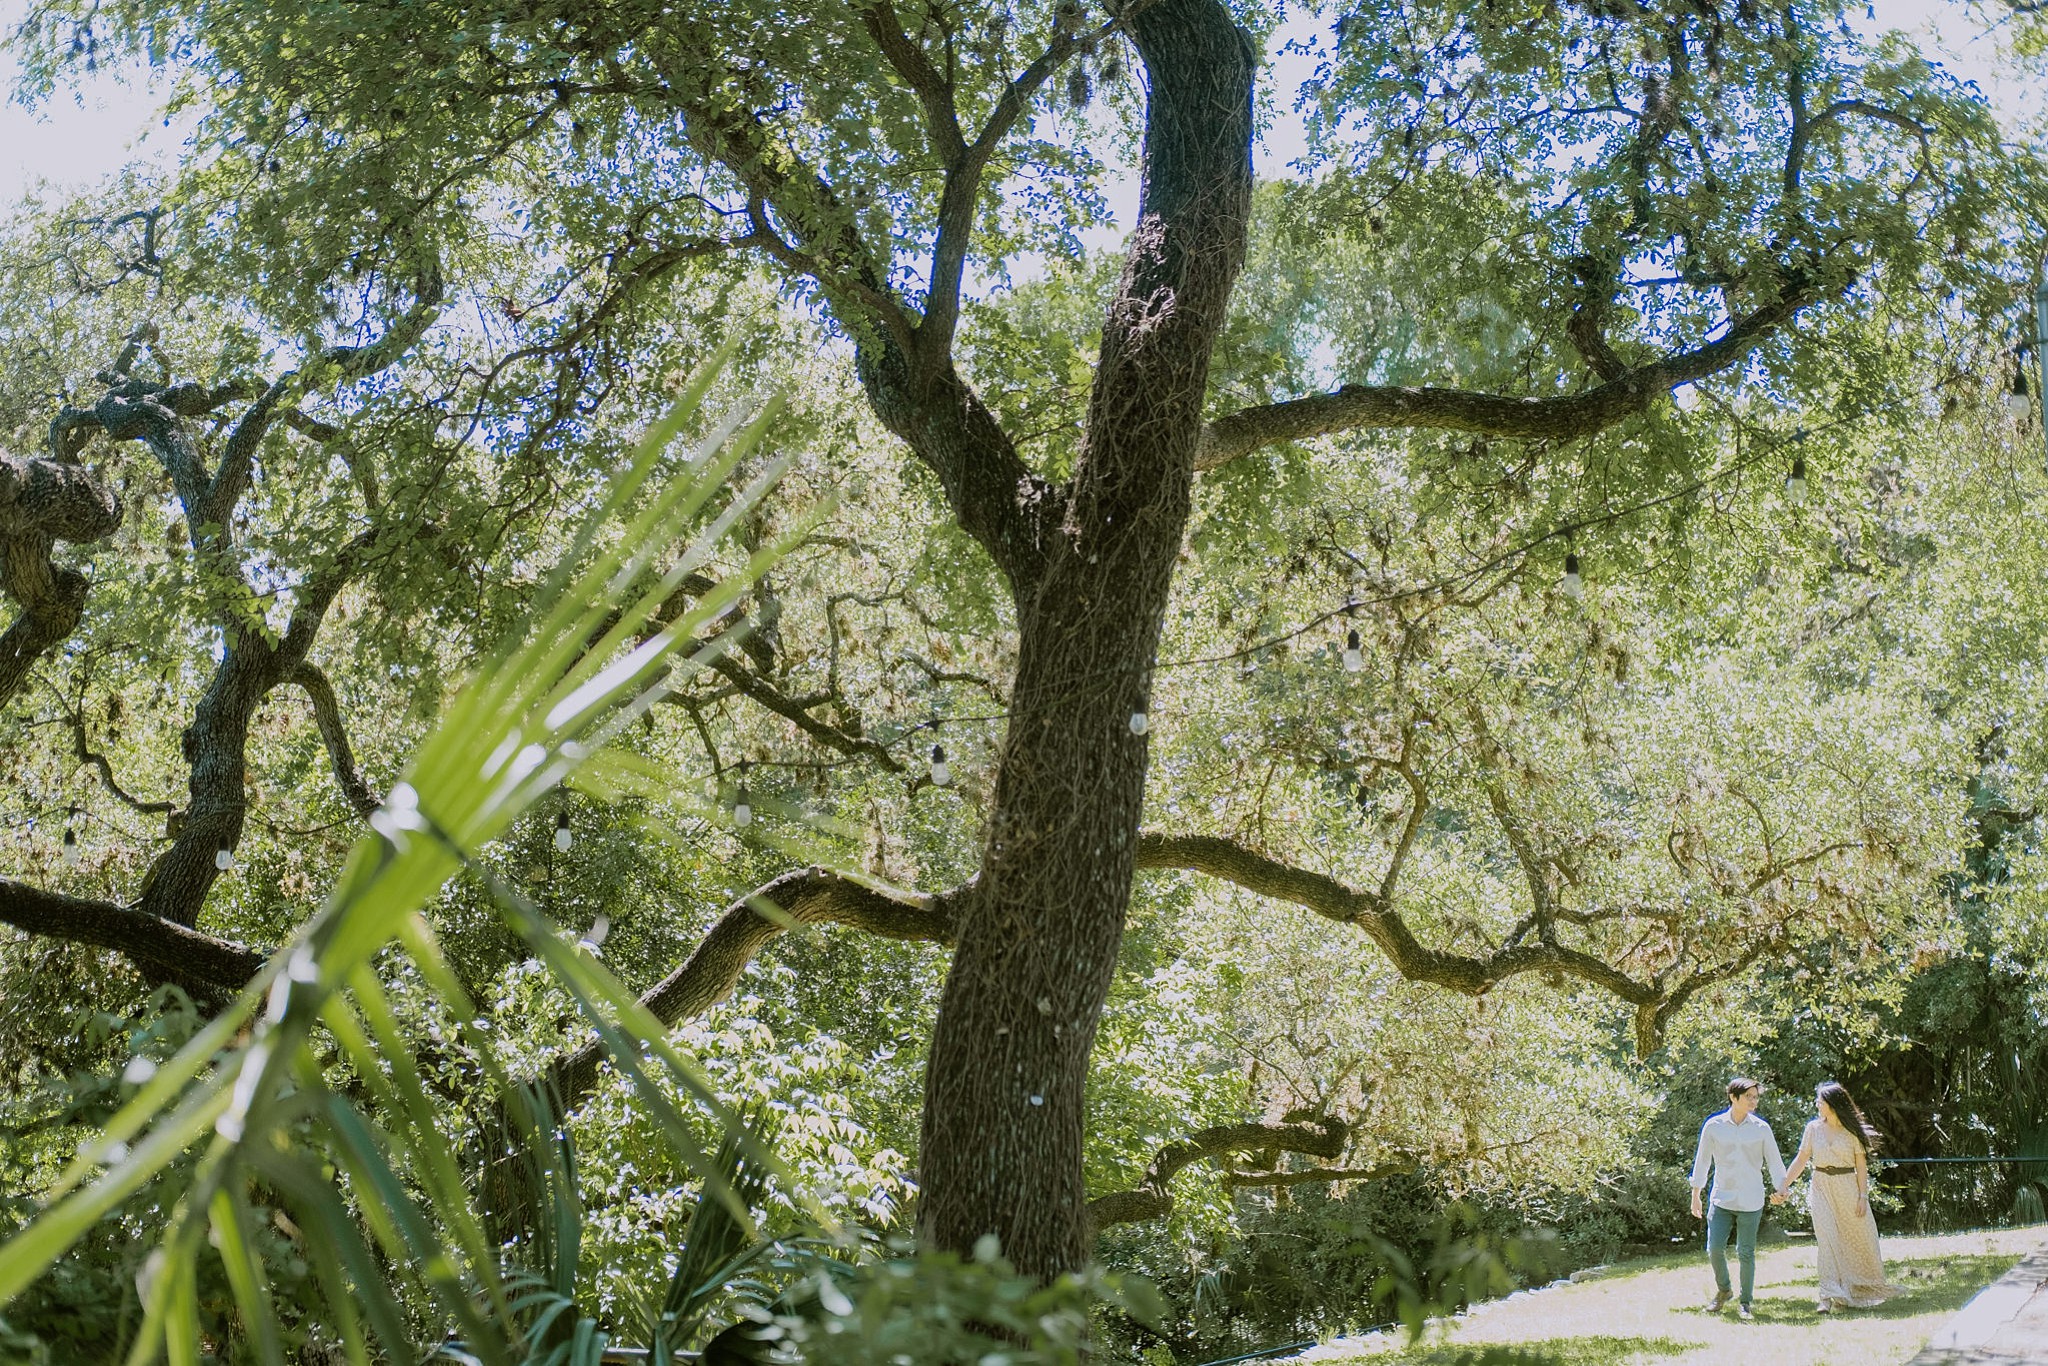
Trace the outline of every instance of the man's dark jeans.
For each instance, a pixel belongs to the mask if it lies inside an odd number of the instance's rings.
[[[1730,1291],[1730,1278],[1726,1258],[1726,1249],[1731,1228],[1735,1235],[1740,1271],[1740,1303],[1746,1307],[1752,1303],[1755,1275],[1755,1245],[1763,1211],[1734,1211],[1716,1205],[1711,1209],[1707,1225],[1707,1250],[1720,1297],[1725,1299]]]

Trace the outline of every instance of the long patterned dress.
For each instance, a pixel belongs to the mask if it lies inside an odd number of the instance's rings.
[[[1810,1151],[1814,1169],[1808,1195],[1817,1248],[1819,1302],[1824,1306],[1874,1307],[1901,1290],[1885,1279],[1875,1222],[1866,1202],[1859,1213],[1858,1183],[1855,1171],[1859,1146],[1851,1134],[1815,1119],[1807,1125],[1804,1140]]]

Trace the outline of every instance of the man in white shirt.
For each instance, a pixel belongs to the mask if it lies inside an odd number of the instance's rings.
[[[1707,1250],[1718,1289],[1707,1311],[1720,1312],[1732,1293],[1725,1252],[1730,1232],[1735,1233],[1740,1270],[1739,1316],[1746,1321],[1752,1318],[1755,1242],[1766,1199],[1763,1171],[1768,1166],[1772,1188],[1768,1202],[1781,1205],[1785,1201],[1786,1169],[1769,1125],[1754,1113],[1760,1097],[1760,1085],[1750,1078],[1738,1077],[1728,1083],[1729,1108],[1710,1117],[1702,1127],[1690,1179],[1692,1216],[1707,1219]],[[1710,1167],[1713,1175],[1710,1215],[1703,1216],[1702,1197]]]

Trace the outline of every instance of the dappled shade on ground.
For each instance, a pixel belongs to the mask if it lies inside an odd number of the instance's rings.
[[[1814,1252],[1810,1243],[1760,1249],[1755,1322],[1741,1322],[1732,1311],[1712,1316],[1703,1307],[1712,1285],[1703,1254],[1691,1253],[1631,1264],[1585,1281],[1481,1306],[1455,1324],[1448,1340],[1401,1351],[1397,1343],[1363,1344],[1357,1358],[1392,1366],[1696,1366],[1740,1361],[1745,1366],[1818,1366],[1822,1363],[1892,1366],[1910,1359],[1941,1324],[2044,1237],[2042,1228],[1885,1240],[1888,1275],[1906,1290],[1880,1308],[1820,1315],[1814,1304]]]
[[[1931,1257],[1891,1264],[1886,1268],[1892,1282],[1908,1287],[1905,1292],[1876,1307],[1827,1316],[1817,1313],[1813,1296],[1798,1286],[1788,1293],[1772,1296],[1759,1295],[1753,1308],[1758,1322],[1811,1325],[1825,1317],[1895,1319],[1917,1318],[1930,1313],[1952,1313],[2013,1265],[2015,1257],[2001,1253]]]

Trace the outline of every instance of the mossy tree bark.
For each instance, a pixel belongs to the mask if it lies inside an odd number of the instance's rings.
[[[964,904],[929,1063],[920,1165],[922,1234],[936,1246],[963,1249],[992,1233],[1015,1266],[1044,1276],[1079,1265],[1089,1254],[1082,1158],[1084,1085],[1093,1042],[1118,955],[1134,868],[1146,775],[1147,739],[1132,718],[1147,714],[1151,671],[1191,493],[1210,355],[1243,256],[1250,199],[1254,49],[1217,0],[1170,0],[1143,11],[1132,28],[1152,81],[1140,217],[1106,324],[1084,448],[1038,579],[1018,584],[1019,662],[979,881]]]

